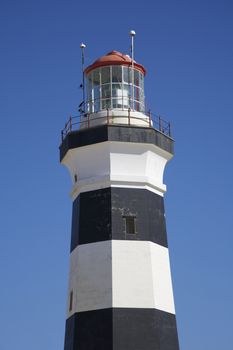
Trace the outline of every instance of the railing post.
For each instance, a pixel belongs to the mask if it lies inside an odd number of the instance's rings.
[[[107,108],[107,126],[109,123],[109,108]]]
[[[128,125],[130,125],[130,108],[128,108]]]
[[[171,123],[169,121],[168,125],[169,129],[169,137],[171,137]]]
[[[150,109],[148,113],[149,115],[149,127],[151,127],[151,113]]]
[[[90,126],[90,116],[89,112],[87,116],[88,118],[88,129]]]
[[[72,117],[70,115],[69,122],[69,126],[71,132],[72,130]]]
[[[159,118],[159,131],[162,131],[162,123],[160,115],[158,118]]]
[[[78,121],[78,130],[82,124],[82,118],[80,113]],[[84,116],[85,118],[85,113]]]

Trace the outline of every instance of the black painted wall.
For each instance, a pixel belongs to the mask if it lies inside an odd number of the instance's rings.
[[[167,247],[167,238],[164,211],[164,201],[162,197],[148,190],[128,188],[111,188],[111,199],[112,221],[112,239],[129,240],[136,240],[151,241],[161,245]],[[135,216],[136,234],[132,235],[127,234],[125,228],[125,220],[121,217],[130,215]]]
[[[111,189],[109,188],[107,189],[103,189],[82,193],[77,197],[73,203],[72,223],[71,244],[71,252],[78,244],[82,244],[107,240],[111,238]]]
[[[60,160],[62,161],[67,152],[71,149],[85,146],[102,142],[109,141],[129,142],[140,143],[153,144],[168,152],[172,154],[174,153],[174,140],[170,137],[163,134],[159,131],[153,128],[138,127],[134,126],[120,125],[103,125],[96,127],[70,132],[63,141],[60,147]]]
[[[155,309],[113,308],[76,313],[67,320],[66,325],[65,350],[179,350],[178,338],[175,315]]]
[[[162,197],[148,190],[128,188],[107,188],[98,190],[82,193],[74,200],[73,205],[71,245],[71,251],[80,244],[83,244],[113,239],[126,240],[139,240],[150,241],[161,245],[167,248],[167,240],[166,227],[164,213],[164,202]],[[127,234],[124,216],[135,216],[136,234]]]

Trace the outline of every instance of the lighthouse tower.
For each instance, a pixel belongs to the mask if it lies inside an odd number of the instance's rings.
[[[111,51],[86,68],[84,74],[86,85],[86,99],[81,105],[81,118],[71,118],[63,131],[60,152],[61,163],[68,168],[73,183],[71,193],[73,204],[70,255],[70,267],[65,338],[65,350],[179,350],[168,249],[163,197],[167,187],[163,183],[163,174],[166,163],[173,157],[173,140],[170,135],[169,125],[160,119],[156,121],[145,112],[144,87],[145,68],[128,56],[116,51]]]

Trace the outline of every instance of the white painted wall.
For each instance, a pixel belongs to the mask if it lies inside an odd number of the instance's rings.
[[[69,285],[68,298],[69,300],[70,291],[73,291],[73,307],[70,313],[69,309],[69,301],[68,299],[67,307],[68,317],[76,312],[100,309],[111,307],[112,303],[112,249],[111,241],[101,242],[81,245],[72,251],[70,258],[70,266]]]
[[[69,290],[68,296],[73,289],[73,308],[71,312],[67,311],[67,318],[76,312],[100,309],[112,307],[139,308],[154,308],[175,314],[168,249],[152,242],[140,241],[126,241],[114,240],[82,245],[78,246],[71,254]]]
[[[168,249],[152,242],[144,241],[126,241],[116,240],[112,242],[112,275],[113,307],[151,308],[159,309],[171,313],[175,313],[169,260]]]
[[[107,141],[105,142],[87,146],[69,150],[64,158],[62,162],[69,169],[73,184],[73,188],[71,194],[74,200],[80,192],[83,192],[113,186],[121,187],[146,188],[162,196],[166,190],[166,186],[163,183],[163,174],[166,163],[172,158],[171,154],[152,144],[135,143],[127,142],[113,142]],[[74,176],[76,173],[78,177],[78,181],[74,184]]]

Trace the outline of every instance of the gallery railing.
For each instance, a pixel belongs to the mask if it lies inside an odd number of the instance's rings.
[[[127,115],[117,115],[115,108],[114,111],[115,115],[113,117],[111,109],[101,110],[101,115],[98,113],[83,113],[78,116],[70,116],[68,120],[65,124],[64,128],[61,132],[61,137],[63,141],[67,134],[73,131],[86,128],[90,128],[97,125],[99,120],[101,124],[114,124],[114,120],[115,118],[115,124],[121,125],[120,124],[131,126],[142,126],[141,123],[144,122],[144,126],[152,127],[167,136],[171,137],[171,124],[162,118],[161,116],[152,114],[150,111],[144,114],[145,118],[135,115],[131,109],[128,109]],[[138,125],[136,124],[138,119]],[[121,120],[121,122],[118,121]]]

